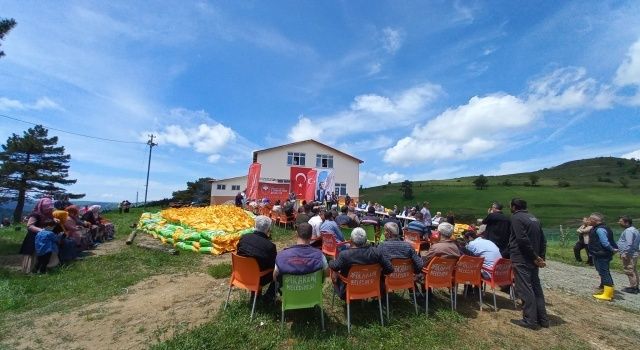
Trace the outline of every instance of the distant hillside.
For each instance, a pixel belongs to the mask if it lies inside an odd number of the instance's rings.
[[[411,205],[427,200],[432,204],[432,211],[452,211],[464,221],[471,222],[474,218],[484,217],[487,208],[492,201],[497,200],[506,204],[514,197],[524,197],[530,204],[531,211],[542,219],[545,225],[574,224],[583,216],[595,211],[602,211],[613,223],[618,215],[627,214],[640,219],[640,161],[609,157],[602,157],[568,162],[555,167],[542,169],[534,172],[496,176],[488,176],[489,188],[478,191],[473,184],[474,176],[443,180],[413,181],[414,200],[403,200],[399,183],[363,189],[360,193],[363,199],[380,202],[387,207]],[[530,186],[531,174],[539,177],[537,186]],[[628,182],[628,187],[624,189],[619,180],[623,176]],[[559,186],[560,181],[564,182],[564,187]]]

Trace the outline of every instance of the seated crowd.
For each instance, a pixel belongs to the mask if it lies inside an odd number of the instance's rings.
[[[296,229],[296,244],[277,253],[276,247],[271,241],[271,231],[272,221],[268,216],[260,215],[255,218],[255,232],[241,237],[237,247],[237,255],[256,258],[261,271],[274,270],[273,274],[264,275],[259,283],[268,288],[262,299],[269,303],[273,301],[281,283],[282,274],[300,275],[329,269],[335,272],[331,274],[335,292],[341,298],[345,298],[345,286],[337,274],[346,277],[352,265],[380,264],[384,276],[393,272],[392,259],[411,259],[417,283],[421,281],[422,271],[434,257],[456,259],[465,254],[485,258],[484,268],[489,271],[501,255],[498,247],[491,241],[485,238],[487,229],[477,235],[471,231],[466,233],[463,239],[458,241],[451,239],[455,227],[446,221],[437,226],[439,240],[431,243],[422,257],[408,241],[403,240],[399,222],[393,215],[382,221],[371,210],[362,218],[350,218],[348,209],[334,219],[335,212],[308,205],[298,214]],[[319,247],[314,246],[314,242],[321,241],[320,233],[330,233],[334,235],[337,242],[349,242],[329,264]],[[364,229],[357,226],[352,230],[348,241],[339,227],[348,227],[354,223],[379,225],[385,236],[378,245],[371,244]],[[415,220],[424,225],[408,225],[407,230],[417,229],[425,238],[431,237],[431,232],[421,221]],[[420,218],[421,213],[417,212],[416,219]],[[486,270],[483,275],[487,277]]]
[[[46,273],[48,268],[62,264],[66,264],[81,257],[83,251],[93,249],[104,241],[113,239],[115,234],[114,225],[100,216],[101,206],[97,205],[90,206],[80,209],[67,201],[55,201],[46,197],[39,200],[27,220],[27,232],[19,252],[23,256],[22,269],[24,273]]]

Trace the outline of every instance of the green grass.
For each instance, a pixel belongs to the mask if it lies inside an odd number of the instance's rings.
[[[14,271],[3,268],[0,269],[0,319],[5,319],[9,313],[19,313],[36,309],[40,312],[47,313],[63,310],[76,306],[106,299],[114,295],[126,292],[126,288],[154,274],[168,273],[193,269],[201,257],[195,254],[183,254],[175,256],[131,246],[117,253],[91,258],[76,262],[68,266],[54,269],[46,275],[26,275],[18,271]]]
[[[640,173],[634,175],[630,174],[640,163],[625,159],[607,157],[590,159],[571,162],[552,168],[529,173],[495,176],[489,176],[489,188],[478,191],[473,184],[475,176],[447,180],[421,181],[413,181],[414,200],[403,200],[399,183],[369,188],[360,191],[361,198],[367,201],[382,203],[386,208],[396,205],[401,209],[404,205],[411,206],[428,200],[431,204],[431,212],[440,211],[444,214],[452,210],[461,222],[475,223],[475,218],[484,218],[492,201],[501,201],[507,208],[511,198],[520,197],[528,201],[530,211],[540,219],[545,227],[553,227],[561,224],[577,226],[581,218],[595,211],[604,213],[610,223],[615,223],[620,215],[628,215],[640,219]],[[530,173],[540,176],[539,186],[522,186],[523,182],[528,181]],[[621,175],[630,179],[629,188],[623,188],[617,180]],[[561,188],[557,186],[559,180],[565,180],[571,183],[571,187]],[[613,183],[599,182],[597,177],[614,179]],[[511,186],[501,185],[507,178],[515,185]]]
[[[230,263],[220,263],[215,265],[211,266],[207,269],[208,274],[217,279],[220,278],[226,278],[231,276],[231,272],[232,272]]]
[[[480,348],[482,344],[476,343],[470,346],[468,342],[458,336],[458,331],[466,322],[464,317],[447,309],[446,302],[436,303],[439,309],[427,319],[423,313],[417,316],[413,313],[413,309],[406,299],[394,298],[392,322],[382,327],[379,322],[377,302],[352,302],[352,334],[348,336],[344,316],[344,302],[336,300],[336,304],[332,309],[329,294],[325,292],[325,318],[327,330],[322,332],[320,326],[319,313],[317,309],[287,311],[285,328],[281,333],[278,307],[258,306],[256,318],[250,323],[247,297],[240,301],[232,302],[227,310],[220,310],[211,322],[197,328],[181,334],[170,340],[156,345],[152,349],[227,349],[231,348],[262,349],[288,348],[305,349],[374,349],[425,348],[441,349],[460,348]]]
[[[420,186],[413,186],[414,199],[410,201],[402,199],[398,184],[361,190],[361,195],[364,200],[381,203],[386,207],[392,207],[396,204],[401,210],[405,205],[412,206],[423,201],[429,201],[431,205],[431,212],[441,211],[444,215],[450,211],[454,212],[460,222],[475,223],[475,219],[486,217],[487,209],[493,201],[500,201],[507,207],[512,198],[519,197],[528,201],[530,211],[539,218],[545,227],[550,227],[562,224],[576,226],[584,216],[588,216],[592,212],[597,211],[603,213],[610,223],[615,223],[620,215],[630,215],[635,218],[640,218],[640,189],[636,188],[579,187],[561,188],[549,186],[526,187],[520,186],[491,186],[484,190],[477,190],[473,185],[464,185],[450,186],[434,182]]]

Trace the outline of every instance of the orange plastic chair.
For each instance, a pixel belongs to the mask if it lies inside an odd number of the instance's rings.
[[[405,228],[406,229],[403,229],[404,240],[410,243],[418,255],[423,250],[427,250],[423,247],[428,246],[429,242],[421,239],[421,235],[418,231],[409,230]]]
[[[224,309],[227,307],[231,292],[233,286],[253,292],[254,296],[250,319],[252,320],[254,313],[257,298],[262,289],[260,282],[260,277],[273,273],[273,269],[262,271],[260,271],[259,266],[255,258],[249,257],[244,257],[240,256],[235,253],[232,253],[232,273],[230,281],[228,293],[225,304]]]
[[[467,286],[475,286],[479,288],[479,293],[480,311],[482,311],[483,300],[481,288],[482,286],[482,279],[481,272],[484,260],[484,257],[478,257],[463,255],[458,260],[455,267],[454,280],[454,288],[455,292],[454,297],[454,308],[457,309],[457,295],[458,285],[462,283],[465,287],[464,291],[466,294]]]
[[[450,290],[451,306],[452,310],[454,309],[453,292],[453,273],[457,259],[447,259],[440,257],[435,257],[430,261],[429,265],[422,270],[424,277],[424,285],[427,292],[425,295],[425,311],[428,317],[429,300],[428,302],[428,288],[446,288]]]
[[[413,295],[413,299],[416,315],[418,314],[418,308],[417,306],[414,273],[413,263],[412,260],[407,258],[408,259],[393,259],[391,260],[394,270],[391,274],[385,276],[386,307],[387,315],[387,319],[390,320],[389,303],[389,292],[400,290],[409,289]]]
[[[353,265],[350,269],[347,277],[337,274],[340,279],[345,283],[346,287],[347,322],[348,330],[349,334],[351,329],[350,308],[350,301],[372,298],[378,298],[381,325],[384,325],[381,298],[381,293],[380,284],[382,267],[378,264],[371,264],[369,265]]]
[[[515,294],[514,292],[512,266],[511,260],[503,258],[499,258],[496,262],[492,269],[483,268],[483,270],[490,274],[490,279],[482,278],[484,285],[489,285],[492,289],[494,305],[494,311],[497,311],[497,307],[495,291],[495,287],[509,286],[510,299],[512,299],[514,304],[514,310],[516,307]]]
[[[349,242],[337,242],[334,234],[330,232],[323,231],[321,232],[322,246],[322,253],[329,257],[329,258],[336,259],[339,252],[339,248],[348,243]]]
[[[286,229],[288,225],[291,225],[292,229],[295,222],[295,217],[291,218],[287,217],[288,216],[284,213],[280,213],[278,218],[279,220],[279,224],[284,225],[282,226]]]

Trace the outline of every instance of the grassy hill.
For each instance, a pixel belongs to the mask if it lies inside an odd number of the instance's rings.
[[[473,183],[476,176],[456,178],[447,180],[419,181],[413,182],[414,200],[403,200],[400,183],[396,183],[363,189],[360,193],[363,199],[380,202],[386,207],[412,205],[426,200],[431,203],[432,212],[439,211],[444,212],[453,211],[458,219],[465,222],[471,222],[476,218],[484,217],[491,202],[497,200],[507,205],[512,197],[521,197],[528,201],[531,212],[538,216],[546,227],[554,227],[561,224],[575,227],[582,217],[594,211],[602,212],[613,224],[619,215],[627,214],[640,219],[640,161],[609,157],[595,158],[568,162],[558,166],[533,172],[496,176],[488,176],[489,187],[479,191]],[[535,175],[539,178],[537,186],[530,186],[530,175]],[[628,180],[628,187],[624,188],[618,180],[622,177]],[[568,187],[559,187],[560,180],[568,183]]]

